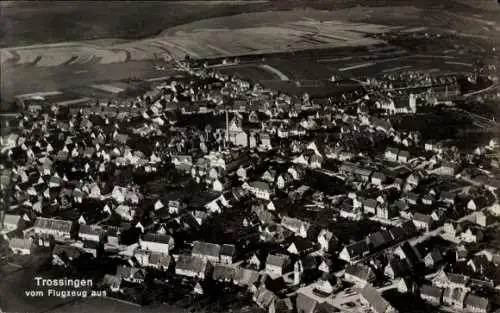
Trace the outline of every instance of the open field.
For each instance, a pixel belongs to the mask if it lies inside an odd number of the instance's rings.
[[[134,61],[121,64],[93,64],[84,66],[78,65],[71,65],[51,68],[50,70],[43,68],[34,67],[2,68],[0,81],[2,98],[7,100],[18,94],[22,94],[45,91],[51,91],[93,84],[104,83],[111,81],[116,81],[129,78],[135,78],[147,79],[164,76],[175,73],[174,71],[159,71],[154,69],[154,66],[163,63],[156,61]]]
[[[333,74],[346,78],[420,67],[449,71],[470,69],[470,62],[463,57],[447,61],[423,60],[408,63],[410,59],[397,61],[367,60],[363,56],[379,55],[381,59],[397,58],[405,54],[404,48],[392,47],[387,51],[365,48],[384,46],[385,42],[371,35],[380,33],[425,31],[422,27],[443,27],[441,10],[422,10],[420,3],[411,5],[409,1],[399,1],[397,6],[387,7],[387,1],[377,0],[369,3],[373,7],[354,7],[360,0],[282,1],[228,4],[221,2],[200,5],[176,3],[121,4],[113,3],[100,4],[96,2],[77,11],[74,4],[59,3],[52,6],[40,1],[35,6],[13,5],[2,6],[2,10],[5,35],[3,45],[11,47],[0,49],[1,67],[1,98],[8,101],[16,94],[65,89],[81,86],[98,85],[128,78],[148,79],[167,76],[167,72],[158,71],[153,68],[165,59],[182,58],[186,55],[199,58],[217,58],[230,55],[266,55],[267,60],[259,67],[223,68],[227,73],[240,75],[258,81],[327,79]],[[464,24],[471,31],[489,27],[488,36],[494,36],[492,29],[498,26],[495,19],[478,9],[473,18],[464,20],[459,9],[456,17],[446,16],[447,29]],[[55,34],[59,25],[42,25],[32,33],[19,33],[19,29],[36,28],[29,24],[52,15],[59,17],[59,23],[72,20],[78,12],[79,21],[62,34]],[[38,31],[50,32],[55,36],[47,39],[51,44],[40,44]],[[306,53],[306,57],[302,58],[302,50],[328,51],[320,57],[318,53]],[[164,11],[174,8],[178,16],[170,20]],[[102,15],[111,11],[119,17],[119,21]],[[330,3],[330,10],[317,10],[310,7],[325,7]],[[157,36],[144,39],[136,39],[147,33]],[[132,11],[134,19],[121,17]],[[268,55],[282,52],[289,54],[273,57]],[[448,7],[448,3],[439,2],[440,8]],[[32,44],[28,46],[12,47],[19,44]]]

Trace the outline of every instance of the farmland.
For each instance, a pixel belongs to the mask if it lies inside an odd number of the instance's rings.
[[[493,38],[496,24],[491,14],[482,13],[481,18],[463,19],[459,10],[441,21],[441,10],[430,11],[421,9],[418,4],[410,5],[408,1],[400,1],[396,7],[387,7],[386,1],[374,1],[370,7],[355,7],[359,0],[339,1],[333,0],[301,2],[284,0],[276,2],[207,2],[203,4],[173,2],[169,3],[125,4],[96,2],[76,12],[77,6],[60,3],[52,6],[40,1],[32,6],[2,4],[2,10],[5,35],[0,43],[1,71],[1,98],[8,101],[17,94],[65,89],[112,82],[130,78],[147,79],[169,75],[154,69],[157,64],[168,66],[165,60],[178,59],[189,55],[195,58],[217,58],[234,55],[245,56],[255,60],[266,54],[266,61],[254,66],[228,67],[220,68],[225,73],[249,78],[255,81],[271,82],[282,80],[323,80],[334,75],[346,78],[363,76],[407,69],[420,68],[453,71],[470,70],[470,63],[464,56],[451,60],[402,58],[409,52],[396,42],[389,45],[382,34],[397,32],[413,33],[432,27],[459,30],[462,24],[466,25],[468,34],[473,35],[479,31]],[[75,19],[76,14],[79,22],[61,32],[55,31],[64,23]],[[44,23],[34,24],[55,13],[59,24]],[[365,60],[367,56],[378,55],[380,60]],[[109,11],[120,18],[108,18]]]

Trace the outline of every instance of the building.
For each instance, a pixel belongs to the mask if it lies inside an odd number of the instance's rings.
[[[155,234],[151,233],[147,233],[140,238],[139,243],[142,249],[162,253],[168,254],[174,247],[174,240],[172,236],[168,235]]]
[[[281,225],[285,228],[291,231],[298,236],[305,238],[310,227],[310,224],[308,223],[295,218],[292,218],[287,216],[283,216],[281,221]]]
[[[195,241],[192,250],[191,255],[198,258],[216,263],[220,263],[220,258],[221,246],[217,244],[210,243],[198,241]]]
[[[420,295],[421,299],[433,305],[437,306],[441,305],[443,294],[443,290],[440,288],[430,285],[422,285],[420,292]]]
[[[175,274],[178,275],[190,277],[194,277],[202,279],[207,279],[205,278],[211,277],[213,270],[213,266],[207,261],[203,259],[196,256],[184,255],[179,255],[179,256],[176,262],[175,270]]]
[[[3,220],[0,220],[0,227],[0,231],[7,233],[16,230],[20,227],[22,222],[22,218],[20,215],[8,214],[4,214],[3,216]],[[2,218],[2,215],[0,215],[0,219]]]
[[[366,303],[371,309],[375,313],[396,313],[397,311],[388,301],[384,299],[380,293],[370,284],[366,284],[363,288],[360,293],[362,301]]]
[[[269,254],[266,260],[265,269],[267,273],[273,276],[282,276],[285,272],[290,263],[290,260],[288,256],[284,255],[277,255]]]
[[[146,275],[146,271],[143,269],[134,267],[118,266],[116,272],[116,276],[121,278],[123,280],[132,283],[142,284],[144,281]]]
[[[58,220],[50,218],[45,218],[39,217],[35,220],[34,227],[34,231],[36,234],[51,235],[55,237],[53,238],[60,239],[69,239],[71,236],[71,232],[73,228],[73,223],[69,221],[63,220]]]
[[[79,230],[78,234],[80,239],[85,240],[97,242],[101,241],[105,233],[104,229],[102,227],[95,225],[90,225],[82,224],[79,226]]]
[[[376,277],[371,267],[360,263],[352,264],[345,267],[344,280],[358,285],[363,286],[368,283],[371,283],[375,281]]]
[[[272,190],[270,185],[266,182],[260,181],[252,181],[254,182],[244,183],[241,187],[247,190],[248,190],[257,197],[257,198],[266,200],[270,200],[272,194]]]
[[[369,247],[366,241],[362,240],[346,246],[345,246],[339,255],[339,259],[349,263],[352,263],[368,255],[369,253]]]
[[[33,239],[29,238],[18,238],[14,237],[9,239],[9,247],[14,254],[27,255],[31,254],[31,250],[33,245]]]
[[[384,154],[385,159],[392,162],[397,162],[398,158],[399,150],[396,148],[389,148],[391,147],[387,148]]]
[[[491,305],[490,301],[486,298],[480,297],[472,294],[468,294],[465,300],[465,308],[468,312],[475,313],[486,313],[490,311],[491,309]]]
[[[236,252],[235,246],[231,244],[223,244],[220,251],[220,262],[223,264],[232,264],[234,260]]]

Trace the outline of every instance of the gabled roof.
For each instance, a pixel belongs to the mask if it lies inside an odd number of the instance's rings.
[[[354,258],[362,256],[363,253],[369,250],[369,247],[365,240],[361,240],[361,241],[356,242],[349,245],[345,247],[349,255],[349,256]]]
[[[231,244],[226,244],[222,245],[220,253],[221,255],[233,257],[235,253],[235,246]]]
[[[163,253],[156,252],[152,252],[150,256],[149,263],[154,265],[166,267],[168,268],[170,264],[171,260],[171,256],[167,254]]]
[[[488,309],[489,305],[489,300],[486,298],[481,297],[471,294],[470,294],[466,297],[465,302],[465,306],[480,309],[485,311]]]
[[[148,242],[152,242],[166,244],[170,244],[170,241],[173,241],[173,238],[169,235],[165,235],[153,233],[147,233],[142,237],[142,241]]]
[[[213,275],[212,276],[214,280],[233,280],[236,274],[236,270],[235,267],[225,265],[221,264],[216,264],[214,267]]]
[[[365,281],[371,281],[375,279],[375,275],[372,269],[368,266],[363,264],[357,263],[356,264],[352,264],[348,265],[345,269],[345,273],[356,277],[361,279]]]
[[[443,289],[430,285],[425,285],[427,284],[423,285],[422,285],[420,293],[425,296],[431,297],[439,299],[442,297],[443,293]]]
[[[288,256],[284,255],[277,255],[269,254],[267,257],[266,261],[266,265],[271,265],[279,267],[281,267],[285,266],[287,261],[288,261]]]
[[[205,256],[209,256],[218,258],[220,254],[221,246],[217,244],[210,243],[198,241],[195,241],[192,250],[192,254],[197,254]]]
[[[191,271],[198,273],[202,272],[205,270],[206,266],[206,262],[201,258],[193,256],[187,255],[180,255],[176,263],[176,269],[179,269]]]
[[[296,300],[297,311],[299,312],[310,313],[314,313],[314,311],[318,303],[316,300],[302,293],[298,293]]]
[[[370,284],[366,284],[364,288],[362,289],[361,294],[361,295],[367,303],[368,302],[374,313],[385,313],[391,307],[390,303],[386,301],[378,291]]]
[[[260,276],[259,272],[253,270],[242,268],[238,268],[236,272],[234,277],[234,281],[241,285],[249,286],[258,281]]]

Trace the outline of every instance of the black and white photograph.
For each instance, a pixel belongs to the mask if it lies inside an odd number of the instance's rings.
[[[0,313],[500,313],[500,0],[288,0],[68,1],[0,1]]]

